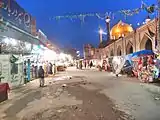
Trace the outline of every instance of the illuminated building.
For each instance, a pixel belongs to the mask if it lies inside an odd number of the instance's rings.
[[[107,43],[105,47],[101,48],[95,48],[87,47],[89,48],[84,48],[85,54],[85,58],[88,59],[97,59],[101,58],[101,59],[112,56],[118,56],[125,55],[142,50],[152,50],[154,51],[156,47],[157,38],[159,33],[158,32],[158,19],[154,19],[152,20],[147,20],[144,24],[140,26],[136,29],[134,30],[131,25],[128,24],[121,21],[116,24],[116,25],[112,27],[110,34],[111,39],[107,41]],[[89,52],[90,51],[95,51],[95,49],[99,52],[94,52],[94,55]],[[92,57],[87,57],[90,56]]]

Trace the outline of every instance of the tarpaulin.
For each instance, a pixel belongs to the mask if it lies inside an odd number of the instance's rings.
[[[143,51],[139,51],[131,54],[132,59],[134,57],[138,57],[148,55],[153,55],[154,54],[152,50],[141,50]]]
[[[112,62],[115,73],[115,74],[119,74],[121,71],[124,65],[126,60],[125,56],[115,56],[114,55],[113,60]]]

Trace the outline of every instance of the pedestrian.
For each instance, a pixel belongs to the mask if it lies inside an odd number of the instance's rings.
[[[79,64],[80,66],[81,71],[83,66],[82,63],[82,62],[81,60]]]
[[[90,64],[90,68],[94,67],[93,66],[93,62],[91,60]]]
[[[40,85],[40,87],[43,87],[44,85],[44,68],[43,70],[42,66],[40,66],[38,73]]]
[[[77,60],[76,65],[77,70],[79,68],[78,65],[79,67],[78,62]]]
[[[86,70],[87,64],[86,60],[84,63],[85,68]]]

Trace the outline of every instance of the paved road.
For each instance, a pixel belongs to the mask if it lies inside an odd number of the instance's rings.
[[[10,95],[10,100],[0,104],[0,119],[5,120],[44,120],[48,119],[61,120],[80,120],[97,119],[102,120],[106,120],[106,118],[110,120],[117,120],[117,118],[123,118],[127,120],[131,119],[142,120],[160,120],[160,114],[159,116],[160,106],[160,95],[156,92],[150,91],[147,86],[154,87],[151,85],[141,84],[135,79],[122,76],[117,78],[113,74],[105,72],[100,72],[94,69],[92,70],[77,70],[73,68],[70,68],[65,72],[57,74],[57,76],[53,78],[46,79],[46,83],[47,87],[43,88],[39,88],[38,81],[34,81],[23,87],[13,91]],[[127,115],[125,117],[124,111]],[[73,105],[75,107],[69,107]],[[74,111],[74,117],[72,115]],[[62,86],[64,85],[65,89]]]

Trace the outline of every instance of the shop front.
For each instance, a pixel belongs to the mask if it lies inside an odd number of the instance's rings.
[[[35,35],[36,31],[36,28],[35,21],[31,16],[31,15],[24,11],[24,9],[19,6],[16,2],[15,0],[11,0],[7,1],[8,0],[2,0],[0,3],[3,4],[2,9],[1,7],[0,27],[0,55],[1,75],[4,78],[0,81],[4,83],[10,83],[8,84],[12,87],[16,87],[21,85],[25,83],[25,78],[28,82],[30,79],[30,73],[29,75],[30,69],[30,59],[27,59],[27,62],[24,61],[24,57],[32,54],[32,50],[34,45],[38,45],[39,41]],[[28,64],[28,68],[26,69],[24,64]],[[7,5],[11,4],[10,5],[10,6]]]

